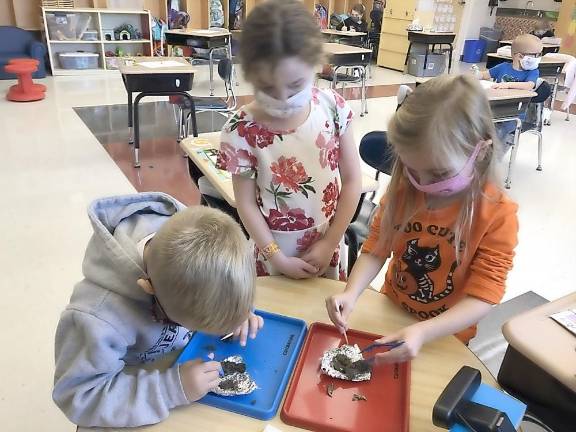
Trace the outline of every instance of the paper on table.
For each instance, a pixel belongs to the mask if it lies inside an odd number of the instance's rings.
[[[486,80],[480,80],[480,83],[483,88],[484,89],[486,90],[492,88],[492,87],[494,83],[492,81]]]
[[[563,311],[550,315],[550,317],[560,324],[566,329],[576,336],[576,308],[571,310],[567,310]]]
[[[188,65],[177,61],[171,60],[168,60],[164,61],[154,61],[146,62],[148,61],[137,63],[140,65],[145,67],[154,69],[159,68],[183,67],[190,66]]]

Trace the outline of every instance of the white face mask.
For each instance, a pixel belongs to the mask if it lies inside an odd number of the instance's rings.
[[[256,91],[255,98],[260,108],[272,117],[279,118],[288,118],[292,116],[308,105],[312,98],[312,83],[309,83],[300,91],[284,101],[276,99],[269,95],[261,91]]]
[[[524,56],[520,61],[521,67],[525,70],[534,70],[538,68],[541,59],[538,57]]]

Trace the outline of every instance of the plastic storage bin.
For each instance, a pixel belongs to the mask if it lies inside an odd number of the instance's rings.
[[[499,47],[499,42],[502,38],[503,30],[486,27],[481,27],[480,32],[480,39],[484,40],[486,43],[485,51],[481,61],[487,61],[487,53],[491,53],[496,52]]]
[[[54,41],[71,40],[79,40],[82,35],[85,32],[92,20],[92,16],[88,13],[56,12],[52,13],[46,13],[46,22],[48,29],[49,38]]]
[[[100,66],[98,64],[99,58],[99,54],[95,53],[81,52],[66,52],[62,53],[59,53],[59,57],[60,63],[62,69],[96,69]]]
[[[482,39],[476,40],[466,40],[464,45],[463,56],[463,61],[467,63],[477,63],[481,61],[486,49],[486,41]]]
[[[87,41],[98,41],[99,39],[99,32],[96,30],[86,30],[82,36],[82,40]]]
[[[446,59],[444,54],[429,54],[427,60],[426,69],[424,69],[425,54],[411,54],[408,61],[408,74],[418,77],[436,77],[444,72]]]

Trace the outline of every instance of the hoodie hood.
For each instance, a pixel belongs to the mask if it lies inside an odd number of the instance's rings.
[[[156,192],[147,192],[131,195],[127,195],[98,199],[92,202],[88,209],[88,215],[94,231],[87,248],[83,264],[83,272],[85,279],[103,288],[114,292],[122,296],[136,300],[149,301],[149,295],[143,292],[136,283],[139,278],[148,278],[143,268],[142,258],[137,249],[137,243],[147,236],[158,231],[163,224],[175,213],[185,208],[183,204],[167,194]]]

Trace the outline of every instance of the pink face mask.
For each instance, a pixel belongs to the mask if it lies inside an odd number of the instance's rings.
[[[450,196],[461,192],[469,186],[473,178],[473,172],[474,164],[484,142],[485,141],[480,141],[476,146],[472,154],[460,172],[454,176],[431,184],[422,185],[414,178],[409,169],[405,166],[404,171],[410,182],[416,189],[427,194],[441,196]]]

